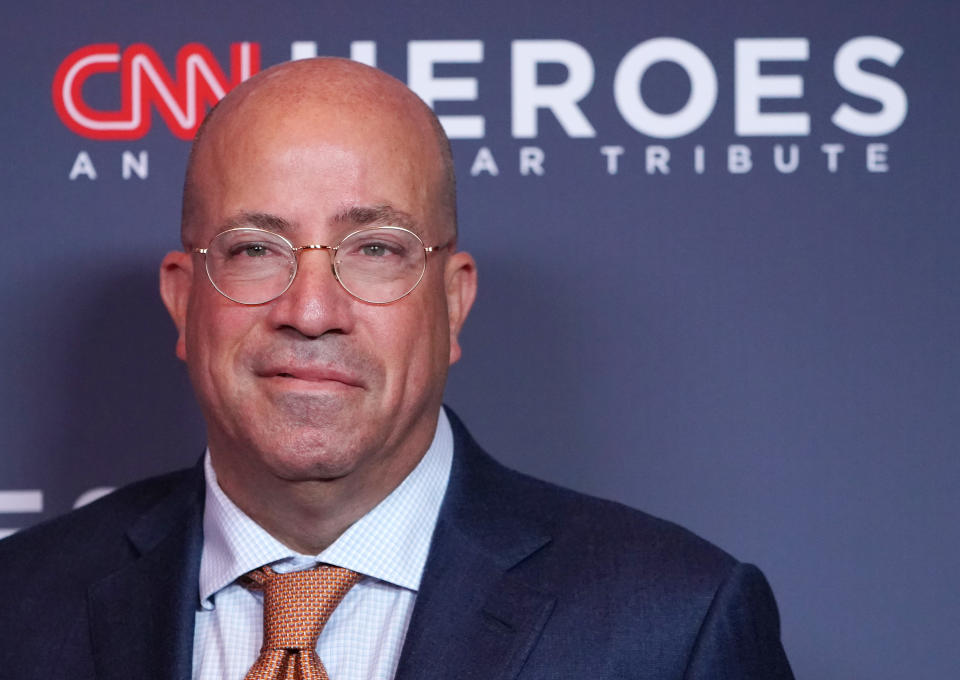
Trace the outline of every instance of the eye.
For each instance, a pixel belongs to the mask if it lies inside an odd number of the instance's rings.
[[[390,253],[390,249],[383,243],[364,243],[359,250],[363,255],[373,257],[384,257]]]
[[[403,256],[407,249],[401,244],[390,238],[378,238],[368,238],[358,239],[347,243],[343,254],[357,256],[364,258],[375,259],[380,259]]]
[[[258,244],[249,244],[244,247],[242,251],[244,254],[250,257],[261,257],[267,254],[267,248],[262,244],[256,243]]]
[[[263,258],[272,255],[278,254],[278,246],[270,243],[262,242],[238,242],[230,246],[227,252],[227,256],[231,259],[244,258]]]

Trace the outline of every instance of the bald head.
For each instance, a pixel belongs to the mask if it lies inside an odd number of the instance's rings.
[[[256,144],[259,139],[278,134],[301,136],[306,140],[321,134],[338,139],[344,144],[359,143],[374,140],[391,148],[390,160],[407,171],[414,170],[419,178],[421,192],[444,239],[456,236],[455,176],[449,140],[436,117],[426,104],[401,82],[379,70],[347,59],[322,57],[283,63],[263,71],[236,87],[210,111],[197,133],[191,151],[184,184],[181,231],[182,242],[187,246],[197,246],[197,231],[205,226],[204,193],[210,175],[219,172],[218,163],[226,149]]]

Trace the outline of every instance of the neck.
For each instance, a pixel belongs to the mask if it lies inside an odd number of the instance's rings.
[[[270,469],[260,456],[245,457],[242,464],[236,456],[211,442],[210,453],[218,484],[231,501],[275,538],[294,551],[308,555],[318,554],[334,542],[342,533],[390,494],[419,463],[434,437],[435,423],[426,436],[415,437],[406,450],[379,457],[358,468],[339,476],[327,478],[293,478],[287,474],[281,475]]]

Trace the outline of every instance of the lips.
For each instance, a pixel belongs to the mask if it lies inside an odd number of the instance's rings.
[[[322,342],[316,341],[268,345],[260,347],[248,354],[244,363],[248,371],[256,377],[275,383],[283,390],[335,389],[339,387],[357,387],[365,389],[375,389],[382,384],[382,367],[371,357],[339,339],[335,336]]]
[[[355,374],[332,367],[314,366],[284,366],[266,367],[257,371],[258,377],[287,379],[319,384],[324,383],[340,383],[348,386],[363,387],[363,381]]]

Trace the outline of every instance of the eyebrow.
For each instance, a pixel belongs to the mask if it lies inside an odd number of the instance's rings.
[[[281,217],[269,213],[251,212],[244,211],[227,219],[225,223],[225,229],[235,228],[252,227],[279,233],[288,233],[292,230],[294,225]]]
[[[337,213],[333,218],[333,223],[352,227],[379,226],[396,226],[405,228],[420,235],[420,231],[413,216],[388,204],[378,204],[371,206],[351,206]],[[253,227],[281,234],[290,235],[297,225],[275,214],[249,211],[242,211],[224,221],[223,229]]]
[[[334,218],[333,222],[358,227],[373,225],[385,225],[402,227],[417,232],[416,221],[411,215],[388,204],[379,204],[372,206],[352,206],[338,213]]]

